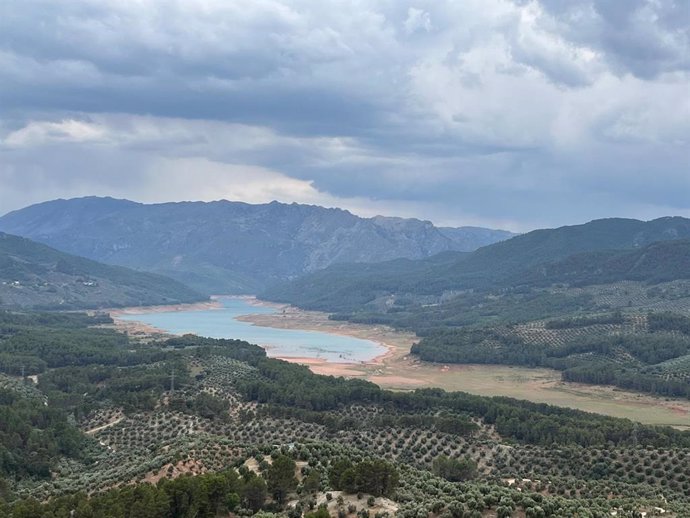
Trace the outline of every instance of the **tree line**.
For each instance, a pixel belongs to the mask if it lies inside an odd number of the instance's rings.
[[[672,330],[681,331],[685,319],[665,315],[651,321],[652,333],[607,334],[597,333],[576,336],[559,345],[552,346],[526,342],[508,328],[463,328],[441,331],[422,338],[419,343],[412,346],[411,353],[426,361],[449,363],[470,363],[519,365],[531,367],[547,367],[562,371],[562,380],[599,384],[610,384],[621,387],[665,396],[690,397],[690,386],[681,379],[665,376],[652,367],[666,361],[690,354],[690,335],[668,332]],[[572,326],[574,321],[566,321],[559,325]]]

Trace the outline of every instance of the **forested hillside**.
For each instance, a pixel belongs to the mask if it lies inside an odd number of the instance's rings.
[[[263,292],[262,296],[267,299],[291,303],[302,307],[327,311],[357,310],[365,303],[390,295],[418,297],[431,296],[438,297],[448,292],[467,290],[492,290],[527,286],[542,286],[557,282],[566,282],[573,285],[599,284],[625,280],[656,282],[690,277],[690,220],[683,218],[662,218],[647,222],[620,219],[598,220],[583,225],[535,231],[461,255],[445,254],[427,259],[407,262],[393,261],[365,267],[361,265],[337,265],[289,282],[278,283]]]
[[[293,517],[396,515],[408,518],[423,516],[542,516],[547,517],[602,516],[627,510],[638,513],[663,508],[667,516],[684,517],[690,510],[689,450],[690,433],[506,398],[490,398],[430,389],[404,393],[385,391],[368,382],[315,375],[306,367],[268,358],[262,348],[241,341],[205,339],[189,335],[158,342],[137,342],[106,327],[107,317],[3,313],[0,328],[0,351],[46,363],[35,381],[12,374],[0,374],[0,444],[0,514],[13,518],[58,518],[75,509],[78,517],[181,517],[250,516],[262,511]],[[652,324],[661,331],[685,329],[686,321],[664,316]],[[57,343],[37,346],[47,336],[54,336]],[[76,364],[69,356],[83,358]]]
[[[0,308],[20,308],[65,309],[167,304],[205,300],[205,296],[178,282],[159,275],[135,271],[127,268],[107,265],[61,252],[39,243],[0,232]]]
[[[484,363],[550,367],[562,371],[564,381],[615,385],[623,388],[662,395],[690,398],[690,334],[681,330],[690,320],[687,316],[670,313],[651,313],[647,316],[625,315],[618,312],[595,317],[564,318],[537,323],[467,329],[463,328],[435,332],[423,338],[411,350],[423,360],[448,363]]]
[[[651,284],[690,278],[690,239],[685,239],[657,242],[632,251],[624,250],[610,250],[577,254],[558,261],[546,263],[524,273],[518,282],[522,284],[547,286],[556,283],[566,283],[571,286],[586,286],[596,284],[604,284],[622,281],[640,281]]]

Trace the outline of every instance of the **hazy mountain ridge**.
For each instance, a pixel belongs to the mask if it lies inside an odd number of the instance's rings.
[[[39,308],[62,309],[93,308],[135,305],[170,304],[203,300],[205,297],[176,281],[154,274],[134,271],[123,267],[106,265],[87,259],[64,253],[28,239],[0,232],[0,308],[25,309]]]
[[[388,217],[361,218],[344,210],[275,202],[259,205],[225,201],[211,202],[188,202],[147,205],[124,200],[89,197],[69,200],[55,200],[12,212],[0,218],[0,229],[36,240],[64,251],[96,260],[165,274],[207,293],[256,291],[273,282],[294,277],[341,262],[376,262],[400,258],[419,259],[450,250],[466,250],[512,236],[509,232],[475,228],[457,229],[441,229],[426,221]]]

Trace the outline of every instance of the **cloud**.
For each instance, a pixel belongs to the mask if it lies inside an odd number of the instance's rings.
[[[542,0],[370,1],[258,0],[254,2],[207,0],[197,2],[86,0],[58,3],[46,0],[12,0],[0,10],[0,209],[11,210],[23,203],[62,195],[111,194],[145,200],[230,197],[257,200],[271,198],[344,206],[360,212],[411,215],[446,223],[503,224],[517,230],[615,215],[636,217],[690,212],[688,139],[690,132],[688,13],[681,2],[642,0],[627,2]],[[238,188],[243,177],[248,189]]]
[[[405,32],[409,35],[419,31],[429,32],[432,28],[431,18],[429,13],[423,10],[412,7],[408,8],[407,18],[404,23]]]
[[[68,119],[56,122],[42,121],[29,123],[20,129],[9,134],[4,140],[4,145],[10,148],[33,147],[48,144],[75,142],[99,142],[105,137],[105,132],[102,127],[79,120]]]
[[[690,10],[683,0],[632,0],[624,2],[613,2],[606,0],[595,0],[575,2],[560,0],[546,0],[541,3],[559,22],[563,33],[568,38],[597,49],[615,72],[621,75],[628,73],[640,78],[651,79],[668,72],[687,72],[690,68]]]

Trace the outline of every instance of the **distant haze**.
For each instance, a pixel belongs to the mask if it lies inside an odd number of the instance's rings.
[[[522,231],[614,216],[647,219],[668,215],[690,216],[690,59],[690,12],[685,1],[536,0],[404,1],[306,0],[167,2],[8,0],[0,13],[0,213],[59,197],[106,195],[148,202],[230,199],[262,204],[274,200],[347,208],[356,214],[416,217],[443,226],[471,225]]]

